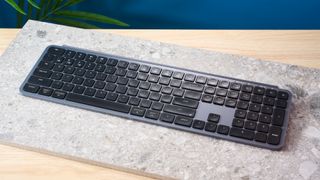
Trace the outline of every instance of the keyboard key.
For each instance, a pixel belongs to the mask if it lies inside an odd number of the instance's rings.
[[[189,117],[194,117],[196,112],[196,110],[192,109],[179,106],[173,105],[167,105],[169,104],[165,105],[164,109],[162,110],[165,112],[171,113],[179,115],[181,115]]]
[[[38,93],[41,95],[50,96],[51,96],[52,92],[53,94],[53,89],[44,87],[41,87]]]
[[[262,142],[262,143],[266,143],[267,139],[267,134],[259,132],[258,131],[255,135],[255,141]]]
[[[220,119],[220,115],[214,113],[210,113],[208,116],[207,121],[214,122],[214,123],[218,123]]]
[[[198,129],[202,130],[204,128],[205,124],[205,122],[203,121],[198,120],[194,120],[192,127],[196,129]]]
[[[263,123],[259,123],[257,127],[257,131],[267,133],[269,129],[269,125]]]
[[[69,83],[65,83],[62,88],[64,91],[72,91],[75,86],[74,85]]]
[[[253,103],[257,103],[261,104],[263,100],[263,96],[257,95],[252,95],[251,100]]]
[[[128,67],[129,70],[137,71],[138,70],[140,65],[136,63],[130,63]]]
[[[246,113],[248,113],[244,110],[236,110],[235,112],[235,116],[236,118],[240,118],[244,119],[246,117]]]
[[[214,94],[215,92],[215,88],[213,87],[208,86],[207,88],[206,86],[204,92],[208,94]]]
[[[192,100],[184,98],[176,97],[175,97],[172,103],[172,104],[182,106],[196,109],[198,106],[199,102],[197,101]]]
[[[243,85],[241,90],[244,92],[251,93],[253,90],[253,86],[249,85]]]
[[[170,70],[165,69],[163,70],[162,71],[161,75],[165,77],[171,77],[173,72]]]
[[[118,60],[114,58],[109,58],[107,62],[107,65],[112,66],[116,66],[118,62]]]
[[[277,91],[272,89],[267,89],[266,92],[266,96],[274,98],[277,96]]]
[[[107,92],[102,90],[98,90],[95,95],[95,97],[103,99],[106,97],[107,93]]]
[[[106,109],[112,110],[124,113],[129,113],[130,109],[130,106],[123,104],[110,101],[104,100],[99,99],[81,95],[77,94],[69,93],[66,98],[66,100],[78,103],[84,104],[101,108]]]
[[[271,115],[261,114],[259,118],[259,122],[267,123],[267,124],[271,123],[271,116],[269,116]]]
[[[158,102],[154,102],[151,107],[154,111],[155,110],[161,111],[164,105],[163,103]]]
[[[237,104],[237,100],[233,99],[226,99],[225,106],[234,108],[236,105]]]
[[[249,105],[249,109],[250,111],[259,112],[261,108],[261,105],[253,103]]]
[[[213,100],[213,96],[211,95],[204,94],[202,97],[202,102],[211,103]]]
[[[268,144],[277,145],[280,143],[280,139],[282,131],[283,130],[279,127],[275,126],[271,126],[269,132],[267,142]]]
[[[175,79],[182,80],[184,76],[184,73],[180,72],[174,72],[172,77]]]
[[[185,90],[179,89],[174,89],[173,91],[173,95],[176,96],[182,97],[184,94]]]
[[[241,84],[239,83],[234,83],[236,82],[232,83],[231,82],[230,89],[238,91],[242,90],[241,89]]]
[[[218,88],[216,92],[216,95],[224,97],[226,97],[228,91],[226,89],[222,89]]]
[[[162,77],[159,79],[159,84],[165,85],[169,85],[171,79],[170,78]]]
[[[244,120],[242,119],[234,118],[232,124],[232,126],[242,128],[244,125]]]
[[[48,50],[49,53],[58,55],[59,56],[63,55],[65,51],[64,49],[56,47],[50,47]]]
[[[85,88],[84,86],[75,86],[74,90],[73,91],[74,93],[81,94],[84,92]]]
[[[247,114],[247,118],[248,120],[257,121],[259,117],[259,114],[254,112],[248,112]]]
[[[125,61],[119,61],[117,65],[118,68],[122,68],[126,69],[128,67],[129,63]]]
[[[253,93],[259,95],[263,95],[265,92],[265,88],[256,86],[257,87],[254,87]]]
[[[150,69],[150,66],[145,65],[141,65],[139,71],[144,73],[148,73]]]
[[[204,88],[204,87],[203,85],[189,82],[183,82],[182,84],[182,88],[195,91],[202,92]]]
[[[280,109],[275,109],[274,111],[272,123],[273,125],[282,126],[284,121],[285,111],[286,110]]]
[[[52,72],[53,71],[45,70],[37,68],[34,72],[33,75],[41,77],[48,78],[51,76]]]
[[[196,100],[200,100],[201,96],[201,93],[196,92],[192,91],[186,91],[184,97],[187,98]]]
[[[161,94],[157,93],[154,93],[154,92],[150,94],[149,99],[155,101],[159,101],[161,97]]]
[[[253,131],[241,129],[239,128],[232,127],[230,131],[230,136],[232,136],[244,139],[252,140],[254,139],[254,135],[255,135]]]
[[[221,134],[227,135],[229,133],[229,129],[231,129],[227,126],[223,125],[219,125],[217,131],[220,135]]]
[[[116,101],[118,97],[118,94],[114,93],[108,93],[106,99],[112,101]]]
[[[263,101],[263,104],[273,106],[275,103],[275,99],[274,98],[266,97],[265,97]]]
[[[140,98],[132,97],[131,97],[129,101],[130,106],[131,105],[138,106],[141,100]]]
[[[216,79],[214,79],[210,78],[209,80],[208,78],[207,84],[211,86],[217,86],[218,82],[220,82]]]
[[[106,64],[107,60],[107,58],[105,57],[101,57],[101,56],[97,58],[96,62],[100,64]]]
[[[86,90],[84,92],[85,95],[89,96],[93,96],[95,94],[96,90],[92,88],[86,88]]]
[[[161,102],[166,103],[171,103],[173,97],[169,95],[162,95],[161,100]]]
[[[277,96],[280,100],[281,99],[287,100],[289,96],[287,92],[279,91]]]
[[[220,97],[216,96],[215,98],[214,96],[213,103],[219,105],[223,105],[225,100],[223,97]]]
[[[67,93],[63,91],[55,90],[52,95],[52,97],[60,99],[64,99],[67,94]]]
[[[214,132],[215,132],[217,128],[217,124],[216,123],[208,122],[205,124],[205,131]]]
[[[272,115],[273,111],[273,107],[264,105],[263,107],[262,105],[261,112],[265,114],[269,114]]]
[[[193,119],[185,117],[179,116],[178,115],[175,119],[174,123],[178,125],[186,126],[187,127],[191,127],[193,120]]]
[[[158,111],[148,110],[147,109],[145,116],[145,117],[150,119],[157,120],[159,119],[160,113]]]
[[[207,80],[207,78],[202,76],[198,76],[196,80],[196,83],[205,84]]]
[[[174,120],[175,116],[171,114],[165,113],[161,113],[160,118],[160,120],[165,122],[172,123]]]
[[[227,96],[230,98],[232,98],[237,99],[239,95],[239,92],[233,91],[229,91]]]
[[[257,123],[252,121],[246,121],[244,126],[245,128],[246,129],[251,130],[255,130],[257,125]]]
[[[152,103],[152,101],[144,99],[143,99],[140,104],[140,107],[149,108],[150,108],[150,107]]]
[[[32,76],[31,76],[28,82],[33,84],[42,86],[49,87],[53,81],[49,79],[40,77]]]
[[[239,101],[237,104],[237,108],[246,110],[247,108],[248,110],[249,104],[249,103],[245,101]]]
[[[38,91],[40,87],[39,86],[26,83],[24,87],[23,86],[23,90],[28,92],[35,93]]]
[[[130,97],[122,94],[120,95],[119,96],[117,100],[117,102],[126,104],[128,102],[129,98]]]
[[[229,88],[229,82],[227,81],[220,81],[219,83],[219,87],[224,88]]]
[[[287,102],[283,100],[280,100],[280,99],[276,101],[276,106],[282,108],[286,108],[287,106]]]
[[[160,75],[161,72],[161,68],[156,67],[152,67],[150,71],[150,73],[156,75]]]
[[[187,81],[193,82],[194,81],[196,76],[192,74],[186,74],[184,80]]]
[[[247,93],[240,93],[240,97],[239,95],[240,100],[249,101],[250,101],[251,97],[251,95]]]

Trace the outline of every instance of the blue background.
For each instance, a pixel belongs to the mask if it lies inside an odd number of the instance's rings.
[[[71,9],[76,9],[99,13],[115,18],[130,24],[130,28],[165,28],[212,29],[320,29],[320,0],[228,0],[138,0],[86,0]],[[5,3],[4,0],[0,0],[0,27],[15,27],[15,10]],[[120,28],[117,26],[96,24],[106,28]]]

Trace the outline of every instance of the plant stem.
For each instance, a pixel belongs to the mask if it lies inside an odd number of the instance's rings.
[[[22,27],[23,21],[23,15],[21,13],[17,12],[17,27],[20,28]],[[24,9],[24,0],[19,0],[18,3],[19,7],[22,9]]]
[[[28,19],[32,19],[32,15],[33,9],[31,4],[29,2],[28,4],[28,15],[27,19],[30,20]]]

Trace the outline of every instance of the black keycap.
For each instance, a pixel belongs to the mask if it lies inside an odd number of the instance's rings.
[[[97,67],[96,65],[95,71],[101,72],[105,72],[104,71],[106,68],[106,66],[101,64],[97,64]]]
[[[207,86],[209,87],[205,87],[204,92],[208,94],[214,94],[215,92],[215,88],[213,87]]]
[[[148,82],[157,83],[159,81],[159,77],[158,76],[150,75],[148,79]]]
[[[159,101],[161,97],[161,94],[153,92],[152,92],[149,97],[149,99],[155,101]]]
[[[235,117],[244,119],[246,117],[246,113],[248,113],[244,110],[236,110],[235,113]]]
[[[289,96],[289,94],[287,92],[279,91],[277,97],[279,98],[277,99],[282,99],[287,100]]]
[[[229,88],[229,82],[227,81],[220,81],[219,83],[219,87],[224,88]]]
[[[120,95],[119,96],[117,102],[123,103],[127,103],[129,100],[129,96],[127,96],[122,94]]]
[[[147,118],[157,120],[159,119],[160,113],[158,111],[148,110],[147,109],[145,116]]]
[[[170,85],[170,86],[179,88],[181,86],[182,82],[182,81],[176,79],[172,79]]]
[[[251,95],[247,93],[240,93],[240,97],[239,95],[240,100],[249,101],[250,101],[251,97]]]
[[[232,98],[237,99],[239,95],[239,92],[233,91],[229,91],[227,96],[230,98]]]
[[[130,106],[131,105],[138,106],[141,100],[140,98],[132,97],[131,97],[129,101]]]
[[[283,100],[280,100],[280,99],[276,101],[276,106],[282,108],[286,108],[287,106],[287,102]]]
[[[107,92],[102,90],[98,90],[95,95],[95,97],[99,98],[104,99],[107,94]]]
[[[86,54],[85,53],[77,52],[74,58],[79,60],[83,60],[85,58]]]
[[[150,107],[152,103],[152,101],[144,99],[142,101],[141,99],[140,107],[149,108],[150,108]]]
[[[105,57],[101,57],[101,56],[97,58],[96,62],[100,64],[105,64],[107,62],[107,58]]]
[[[69,83],[65,83],[62,88],[63,90],[68,91],[72,91],[75,86],[74,85]]]
[[[208,78],[207,84],[211,86],[217,86],[219,81],[216,79],[211,79],[213,78],[209,79]]]
[[[149,91],[144,90],[140,90],[138,94],[139,97],[147,99],[150,93]]]
[[[247,118],[248,120],[257,121],[259,117],[259,114],[254,112],[248,112],[247,114]]]
[[[202,76],[198,76],[196,80],[196,83],[205,84],[207,80],[207,78]]]
[[[214,113],[210,113],[208,116],[207,121],[214,122],[214,123],[218,123],[220,119],[220,115]]]
[[[78,76],[83,76],[85,74],[86,70],[82,69],[76,69],[75,73],[74,74]]]
[[[95,82],[94,80],[90,79],[85,79],[84,83],[83,83],[85,86],[92,87]]]
[[[227,126],[223,125],[219,125],[217,131],[220,135],[221,134],[227,135],[229,133],[229,129],[231,129]]]
[[[174,123],[178,125],[189,127],[191,127],[193,120],[192,118],[183,117],[181,116],[177,116],[175,119]]]
[[[230,89],[238,91],[242,90],[241,89],[241,84],[239,83],[234,83],[236,82],[232,83],[231,82]]]
[[[68,58],[67,59],[64,63],[66,65],[73,65],[74,61],[74,59]]]
[[[140,65],[136,63],[130,63],[128,69],[130,70],[137,71],[138,70]]]
[[[164,109],[162,110],[165,112],[171,113],[179,115],[181,115],[189,117],[194,117],[196,112],[196,110],[192,109],[179,106],[173,105],[167,105],[169,104],[165,105]]]
[[[172,104],[181,106],[188,107],[196,109],[198,106],[199,102],[197,101],[192,100],[184,98],[177,97],[176,96],[173,100]]]
[[[208,122],[205,124],[205,131],[214,132],[215,132],[217,128],[217,124],[216,123]]]
[[[122,85],[126,85],[128,83],[129,79],[128,78],[120,77],[119,77],[116,83]]]
[[[111,83],[107,83],[106,87],[105,85],[105,90],[108,91],[112,92],[115,91],[115,90],[117,86],[115,84]]]
[[[263,101],[263,104],[273,106],[275,103],[275,99],[274,98],[266,97],[265,97]]]
[[[274,98],[277,96],[277,91],[272,89],[267,89],[266,92],[266,96]]]
[[[267,134],[259,132],[258,131],[255,135],[255,141],[261,142],[264,143],[267,141]]]
[[[150,66],[146,65],[141,65],[139,71],[144,73],[148,73],[150,69]]]
[[[271,115],[261,114],[259,118],[259,122],[267,123],[267,124],[271,123],[271,116],[269,116]]]
[[[140,89],[148,90],[150,87],[151,83],[147,82],[141,82],[139,86]],[[167,86],[166,88],[168,88]]]
[[[182,80],[184,76],[184,73],[180,72],[174,72],[172,77],[175,79]]]
[[[252,102],[261,104],[263,100],[263,96],[257,95],[252,95],[251,100]]]
[[[275,126],[271,126],[269,132],[267,142],[268,144],[277,145],[280,143],[282,129],[279,127]]]
[[[162,95],[161,100],[161,102],[166,103],[171,103],[173,97],[169,95]]]
[[[86,88],[86,90],[84,92],[85,95],[89,96],[93,96],[95,94],[96,90],[92,88]]]
[[[130,106],[123,104],[110,101],[104,100],[99,99],[81,95],[70,93],[69,93],[66,98],[66,100],[75,102],[88,105],[106,109],[112,110],[125,113],[129,113],[131,106]]]
[[[137,78],[139,80],[146,81],[148,77],[148,74],[146,73],[138,73]]]
[[[236,106],[237,102],[237,100],[233,99],[228,99],[230,98],[226,99],[225,106],[234,108]]]
[[[265,88],[256,86],[257,87],[254,87],[253,93],[259,95],[263,95],[265,92]]]
[[[146,109],[137,107],[132,107],[130,114],[133,115],[138,116],[142,116],[140,117],[144,116]]]
[[[284,121],[285,114],[285,110],[281,109],[277,109],[277,108],[274,110],[272,123],[273,125],[282,126]]]
[[[132,79],[130,79],[128,83],[128,86],[133,87],[138,87],[139,83],[139,81]]]
[[[253,103],[249,105],[249,109],[250,111],[259,112],[261,108],[261,105]]]
[[[49,87],[53,81],[49,79],[40,77],[32,76],[30,77],[28,82],[33,84],[42,86]]]
[[[53,71],[62,72],[64,70],[65,66],[60,64],[56,64],[53,69]]]
[[[94,88],[99,89],[103,89],[105,87],[106,83],[102,81],[96,81],[94,85]]]
[[[67,93],[63,91],[55,90],[52,95],[52,97],[60,99],[64,99],[67,94]]]
[[[216,95],[224,97],[227,95],[228,90],[226,89],[220,89],[219,87],[216,91]]]
[[[105,70],[105,73],[110,74],[114,74],[116,70],[116,68],[111,66],[107,66]]]
[[[264,105],[263,107],[262,105],[261,112],[265,114],[270,114],[270,116],[273,112],[273,108],[270,106],[268,106]]]
[[[47,62],[44,61],[40,62],[40,63],[38,67],[42,69],[49,70],[51,70],[54,66],[55,64],[52,62]]]
[[[24,87],[23,86],[23,90],[28,92],[35,93],[38,91],[40,87],[39,86],[26,83]]]
[[[200,100],[201,96],[201,93],[200,93],[193,91],[186,91],[184,95],[185,99],[186,98],[197,100]]]
[[[161,72],[161,68],[156,67],[152,67],[150,71],[150,73],[156,75],[160,75]]]
[[[244,92],[251,93],[253,90],[253,86],[249,85],[243,85],[241,90]]]
[[[172,123],[174,120],[175,116],[171,114],[165,113],[161,113],[160,118],[160,120],[165,122]]]
[[[52,72],[53,71],[45,70],[37,68],[34,72],[33,75],[41,77],[48,78],[51,76]]]
[[[118,68],[122,68],[126,69],[128,67],[129,63],[125,61],[119,61],[117,66]]]
[[[73,79],[72,83],[79,85],[81,85],[84,80],[84,78],[77,76]]]
[[[176,96],[182,97],[183,96],[185,91],[181,89],[174,89],[173,91],[173,95]]]
[[[232,124],[232,126],[242,128],[244,125],[244,120],[242,119],[234,118]]]
[[[56,47],[50,47],[48,50],[49,53],[58,55],[59,56],[63,55],[65,51],[64,49]]]
[[[215,98],[214,96],[213,103],[219,105],[223,105],[225,100],[223,97],[220,97],[216,96]]]
[[[85,64],[85,61],[76,61],[73,66],[78,68],[82,68]]]
[[[86,61],[94,62],[97,58],[97,56],[90,54],[89,53],[86,57]]]
[[[204,87],[203,85],[189,82],[183,82],[182,84],[182,88],[195,91],[202,92],[204,88]]]
[[[161,74],[162,76],[167,77],[171,77],[173,72],[170,70],[164,69]]]
[[[171,79],[170,78],[162,77],[159,79],[159,84],[165,85],[169,85]]]
[[[84,92],[85,88],[86,87],[80,86],[75,86],[74,90],[73,91],[74,93],[81,94]]]
[[[116,92],[121,94],[125,94],[127,90],[127,87],[122,85],[119,85],[118,87],[117,85]]]
[[[205,122],[200,120],[194,120],[192,127],[196,129],[198,129],[202,130],[204,128],[205,124]]]
[[[73,80],[74,76],[69,74],[64,74],[62,78],[62,81],[67,82],[71,82]]]
[[[160,92],[160,91],[162,87],[161,85],[157,84],[152,84],[150,88],[150,90],[156,92]]]
[[[253,131],[241,129],[240,128],[232,127],[230,131],[230,136],[232,136],[245,139],[252,140],[254,139],[254,135],[255,135]]]
[[[85,69],[89,70],[93,70],[94,69],[96,64],[91,62],[87,62],[84,67]]]
[[[41,87],[38,93],[41,95],[50,96],[51,96],[52,92],[53,94],[53,89],[44,87]]]
[[[213,101],[213,97],[214,96],[205,94],[203,95],[201,100],[203,101],[201,102],[211,103]]]
[[[193,82],[194,81],[196,76],[192,74],[186,74],[184,78],[185,81],[188,81]]]
[[[114,58],[109,58],[107,62],[107,65],[112,66],[116,66],[118,62],[118,60]]]
[[[237,106],[237,108],[246,110],[247,108],[248,110],[249,104],[249,103],[245,101],[238,101]]]
[[[94,71],[88,71],[85,73],[85,77],[88,78],[93,79],[96,75],[97,73]]]
[[[130,78],[134,78],[133,79],[137,77],[138,73],[134,71],[128,71],[126,75],[126,77]]]
[[[154,102],[151,107],[154,111],[155,110],[161,111],[164,105],[163,103],[158,102]]]
[[[114,93],[108,93],[106,99],[112,101],[116,101],[118,97],[118,94]]]
[[[63,55],[69,58],[73,58],[75,56],[76,52],[71,50],[67,50],[65,54]]]
[[[118,68],[120,69],[117,69],[115,74],[118,76],[125,76],[127,72],[125,69],[124,69]]]
[[[257,125],[257,123],[252,121],[246,121],[244,126],[245,128],[246,129],[251,130],[255,130]]]
[[[113,75],[108,75],[106,79],[107,82],[115,83],[116,82],[118,77]]]
[[[139,90],[135,88],[128,88],[127,93],[127,95],[134,96],[136,96],[138,94]]]
[[[263,123],[259,123],[257,126],[257,131],[267,133],[269,129],[269,125]]]

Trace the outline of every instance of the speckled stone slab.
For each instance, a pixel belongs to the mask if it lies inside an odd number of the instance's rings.
[[[102,34],[97,32],[33,21],[29,21],[21,31],[2,56],[0,62],[0,140],[4,142],[74,158],[86,159],[87,161],[117,167],[121,167],[178,179],[315,179],[320,179],[320,70],[257,60],[256,59],[184,47],[109,34]],[[281,151],[272,151],[217,139],[133,121],[98,113],[30,98],[22,96],[19,92],[20,85],[46,47],[51,44],[72,46],[124,56],[217,74],[272,84],[291,90],[294,95],[294,106],[290,115],[289,126],[286,145]]]

